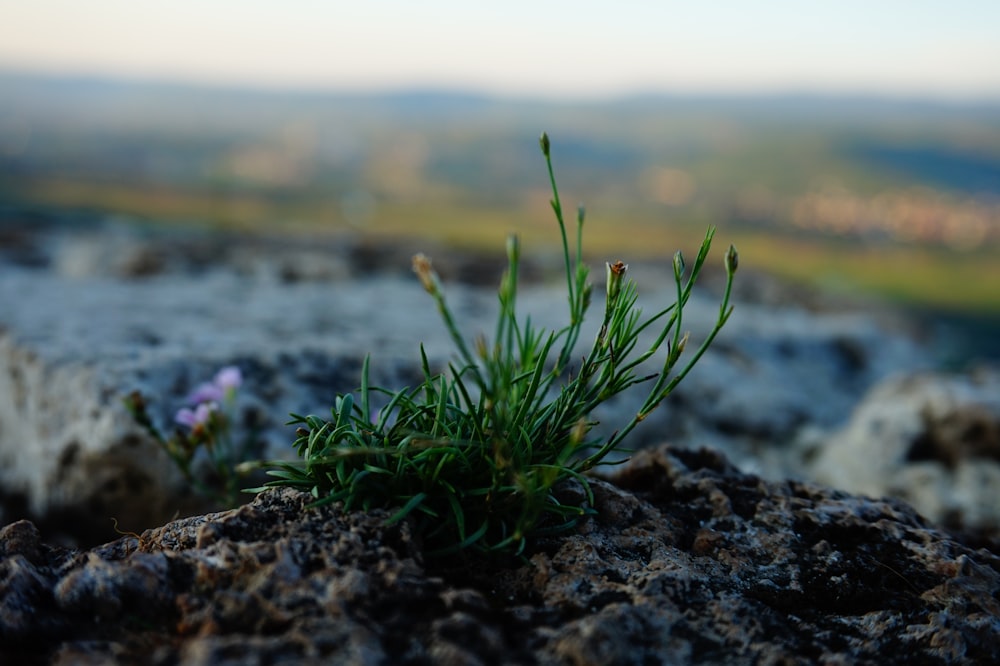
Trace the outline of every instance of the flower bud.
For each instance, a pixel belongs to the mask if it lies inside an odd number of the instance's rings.
[[[416,273],[426,291],[431,294],[437,294],[439,290],[439,281],[436,274],[433,269],[430,259],[421,253],[413,256],[412,263],[414,272]]]
[[[682,253],[678,250],[673,257],[673,268],[675,277],[679,279],[684,273],[685,268],[685,264]]]
[[[725,263],[727,274],[731,275],[735,273],[739,264],[739,257],[738,252],[734,245],[731,244],[728,249],[725,256]]]
[[[145,411],[146,407],[146,401],[143,395],[137,390],[132,390],[125,398],[125,404],[129,411],[133,413],[140,413]]]
[[[622,281],[627,271],[628,265],[619,260],[614,263],[606,263],[607,269],[607,282],[606,287],[607,297],[609,304],[614,303],[620,293]]]
[[[690,336],[690,332],[685,332],[685,333],[678,343],[676,352],[678,356],[683,352],[687,344],[688,340]]]
[[[540,137],[540,146],[543,154],[547,159],[550,155],[550,141],[547,133],[543,132]]]
[[[519,237],[515,234],[511,234],[507,236],[506,249],[508,259],[511,264],[515,264],[519,261],[520,253]]]

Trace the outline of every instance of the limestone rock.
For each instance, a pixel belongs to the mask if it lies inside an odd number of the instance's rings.
[[[309,496],[289,490],[269,491],[238,510],[184,519],[83,552],[49,547],[27,521],[8,525],[0,534],[0,661],[50,660],[55,663],[243,664],[304,663],[385,664],[724,664],[795,663],[966,664],[989,663],[1000,640],[1000,556],[985,550],[971,550],[939,531],[901,502],[868,499],[803,483],[772,483],[741,473],[716,453],[662,448],[643,452],[608,482],[594,480],[596,516],[570,534],[537,541],[528,552],[529,564],[473,556],[451,561],[425,560],[406,523],[383,527],[386,512],[346,513],[336,506],[308,511]]]
[[[900,375],[884,381],[864,396],[848,424],[821,443],[810,473],[822,483],[875,497],[890,496],[904,499],[930,519],[957,529],[967,529],[995,535],[1000,534],[1000,372],[985,368],[966,375],[923,373]]]

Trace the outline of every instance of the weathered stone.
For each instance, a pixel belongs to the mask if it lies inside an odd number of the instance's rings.
[[[307,510],[311,496],[290,490],[268,491],[238,510],[185,519],[80,554],[46,548],[35,565],[11,548],[0,561],[4,584],[0,659],[52,659],[59,664],[142,660],[151,664],[338,663],[552,664],[989,663],[1000,640],[1000,557],[986,550],[972,550],[939,531],[901,502],[869,499],[798,482],[772,483],[741,473],[715,452],[659,448],[642,452],[608,481],[593,480],[596,515],[570,534],[536,541],[527,553],[531,563],[508,562],[471,555],[453,561],[426,560],[405,522],[385,528],[388,512],[346,513],[336,506]],[[22,524],[4,532],[9,535],[30,531]]]
[[[984,368],[966,376],[928,373],[902,375],[884,381],[863,398],[846,427],[817,442],[817,455],[809,470],[812,476],[822,483],[875,497],[890,496],[904,499],[929,519],[955,528],[1000,536],[1000,372]]]

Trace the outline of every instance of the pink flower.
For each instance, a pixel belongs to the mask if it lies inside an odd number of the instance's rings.
[[[240,369],[235,366],[228,366],[221,369],[216,375],[213,382],[219,388],[225,390],[234,390],[239,388],[242,383],[242,375]]]
[[[187,400],[188,404],[197,405],[210,402],[221,402],[224,397],[224,391],[214,383],[202,383],[188,396]]]
[[[199,403],[195,409],[185,408],[180,409],[175,416],[175,422],[193,429],[200,427],[207,427],[208,423],[211,418],[212,413],[218,409],[217,403],[211,401]]]
[[[194,405],[210,402],[219,403],[226,399],[231,399],[242,383],[242,375],[240,369],[235,366],[227,366],[217,372],[211,383],[202,383],[189,395],[187,400],[189,404]]]

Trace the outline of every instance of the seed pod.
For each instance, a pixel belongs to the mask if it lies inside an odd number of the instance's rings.
[[[739,255],[737,250],[734,245],[731,244],[728,249],[725,256],[725,263],[727,274],[731,275],[735,273],[739,264]]]
[[[606,263],[607,269],[607,280],[606,287],[607,297],[609,304],[614,302],[617,298],[621,290],[621,284],[627,271],[628,265],[619,260],[614,263]]]

